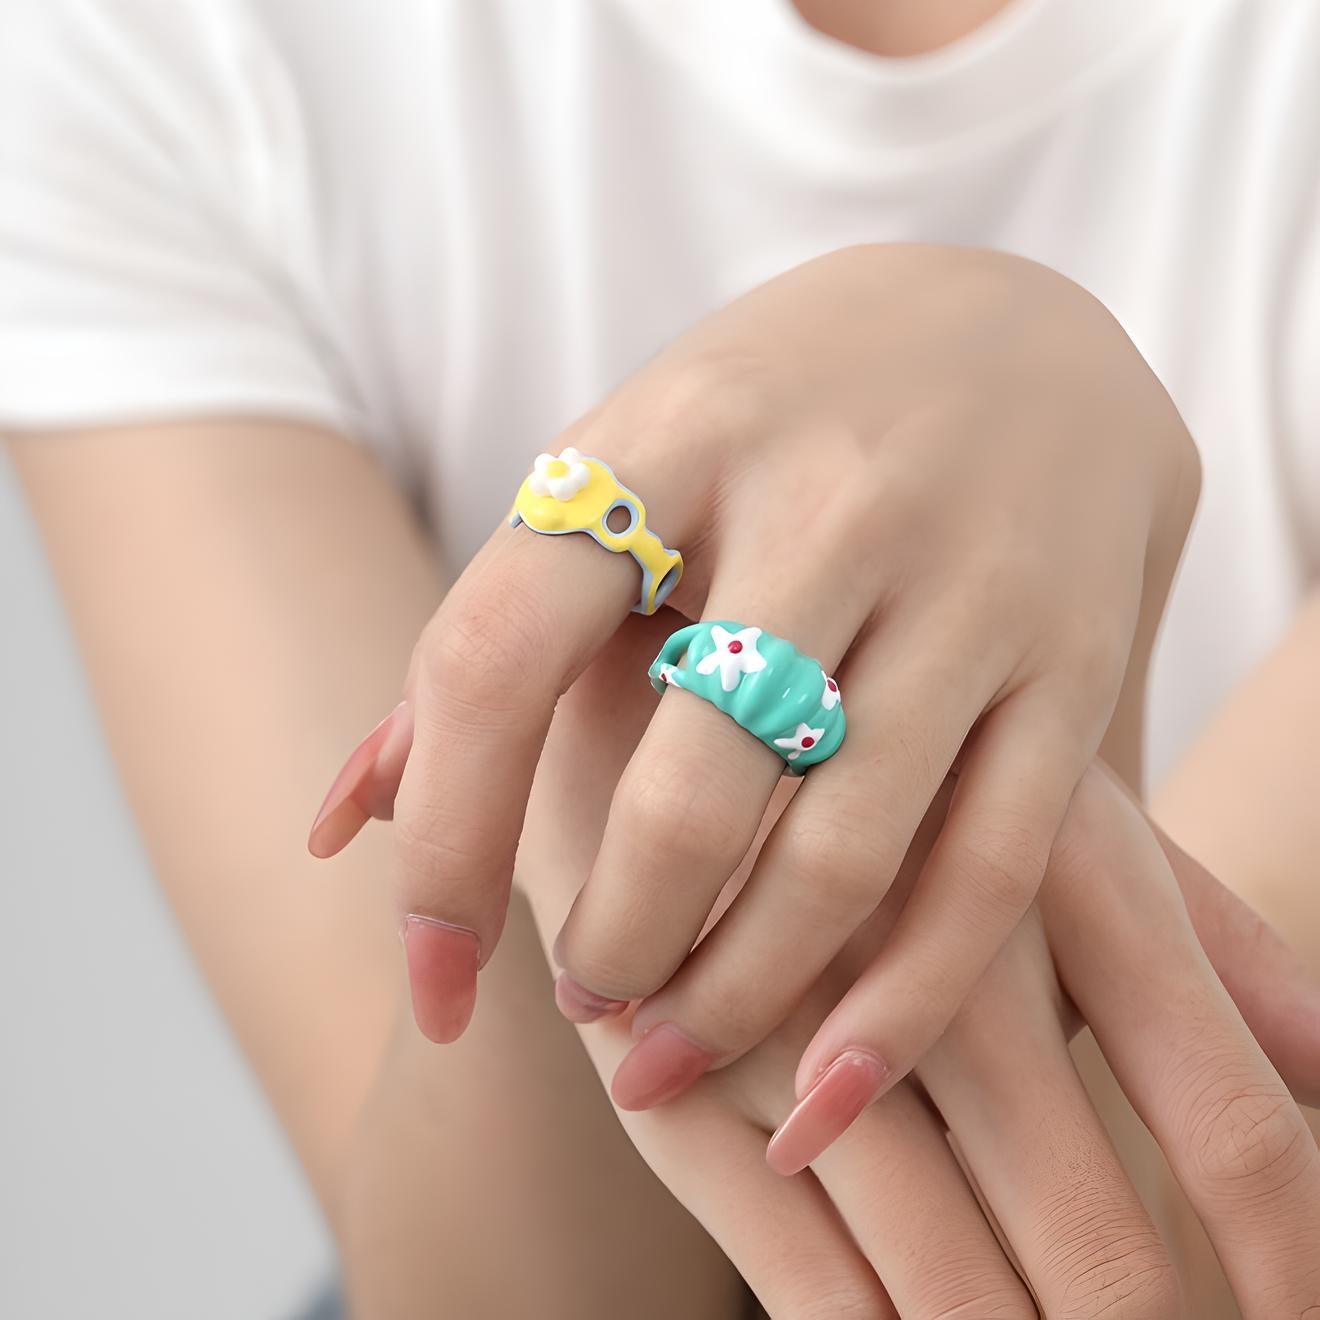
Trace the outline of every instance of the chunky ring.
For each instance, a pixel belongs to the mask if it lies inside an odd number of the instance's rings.
[[[801,654],[791,643],[755,627],[727,621],[697,623],[678,630],[667,639],[648,671],[653,687],[660,693],[670,686],[683,688],[706,699],[784,759],[788,773],[799,774],[837,752],[845,734],[845,720],[839,687],[817,661]]]
[[[631,554],[642,570],[642,589],[638,603],[631,610],[648,616],[656,611],[680,579],[683,569],[682,555],[670,549],[646,526],[645,508],[638,496],[619,482],[608,464],[568,447],[556,457],[545,452],[536,457],[532,471],[520,486],[509,520],[514,528],[521,522],[537,533],[553,535],[584,531],[610,552]],[[627,514],[627,523],[620,530],[609,526],[616,509]]]

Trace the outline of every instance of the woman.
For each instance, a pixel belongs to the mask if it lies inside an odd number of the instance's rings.
[[[620,1100],[650,1104],[775,1033],[879,898],[952,763],[984,793],[939,830],[949,883],[912,885],[906,930],[847,995],[846,1040],[885,1065],[865,1100],[922,1061],[980,978],[1033,936],[1020,922],[1097,749],[1136,784],[1137,694],[1196,485],[1177,417],[1128,341],[1077,286],[1113,309],[1171,394],[1202,450],[1208,491],[1153,683],[1159,770],[1283,634],[1305,595],[1309,386],[1303,366],[1316,318],[1311,202],[1318,114],[1305,75],[1317,25],[1306,6],[999,4],[981,5],[417,9],[382,21],[365,7],[304,8],[31,6],[6,55],[7,122],[26,126],[4,169],[3,421],[51,541],[149,843],[210,975],[346,1241],[364,1313],[423,1313],[437,1305],[433,1266],[459,1314],[612,1313],[721,1314],[731,1287],[725,1265],[636,1173],[554,1028],[527,960],[490,966],[472,1032],[443,1056],[398,1024],[391,908],[367,886],[385,856],[355,849],[312,903],[285,833],[311,783],[383,704],[443,588],[398,495],[346,436],[367,440],[421,505],[455,568],[506,509],[532,448],[566,426],[612,443],[657,527],[689,560],[675,605],[697,617],[753,617],[841,660],[883,605],[948,607],[892,635],[950,666],[896,668],[897,644],[849,694],[851,747],[914,751],[888,787],[905,793],[883,838],[867,837],[850,903],[793,970],[800,909],[780,905],[725,968],[772,953],[784,984],[754,1021],[712,994],[714,956],[690,961],[664,1004],[686,1040]],[[506,528],[464,578],[418,650],[417,742],[400,785],[403,899],[414,1003],[428,1035],[460,1033],[499,926],[525,792],[557,684],[586,665],[628,604],[629,568],[590,545]],[[777,766],[685,698],[662,704],[660,767],[696,738],[731,761],[733,842],[710,830],[689,854],[701,900],[654,922],[669,872],[616,828],[564,939],[568,1008],[643,996],[669,977],[758,823]],[[785,1296],[775,1224],[831,1222],[797,1182],[711,1226],[766,1298]],[[1265,1278],[1234,1278],[1243,1310],[1311,1304],[1307,1200],[1270,1215]],[[838,514],[834,530],[759,578],[735,553],[803,490]],[[839,754],[807,777],[825,839],[892,800]],[[1117,1169],[1104,1163],[1116,1218],[1141,1225],[1129,1314],[1167,1313],[1170,1270]],[[409,739],[399,736],[335,808],[388,811]],[[841,580],[860,616],[829,637],[825,615],[786,617],[793,590]],[[1067,1250],[1023,1267],[1052,1315],[1080,1295]],[[866,720],[867,698],[907,672],[914,730]],[[892,1234],[879,1233],[857,1307],[883,1308],[876,1278],[893,1288]],[[1029,1304],[983,1234],[976,1239],[1002,1308]],[[159,741],[182,733],[201,761],[184,780],[163,773]],[[1007,877],[981,921],[950,921],[993,869]],[[1299,809],[1269,839],[1295,865],[1311,826]],[[874,492],[902,537],[866,539],[860,497]],[[491,1224],[532,1263],[509,1279],[489,1255]],[[684,1276],[637,1246],[639,1232],[673,1234]],[[570,623],[560,634],[515,629],[549,599]],[[969,682],[1004,619],[988,603],[1015,609],[1004,648]],[[1005,866],[983,865],[1006,814],[1015,824]],[[1066,280],[1012,258],[951,253],[964,243],[1034,257]],[[468,675],[486,658],[502,684],[454,684],[456,655]],[[689,1150],[668,1181],[701,1185],[702,1156]],[[1087,1119],[1076,1149],[1103,1163],[1104,1135]],[[897,1017],[894,997],[924,967],[933,978]],[[497,696],[523,672],[545,683],[502,707]],[[1062,939],[1046,878],[1040,939]],[[1199,795],[1223,823],[1252,801]],[[1268,1090],[1250,1045],[1234,1036],[1234,1058]],[[903,574],[871,580],[903,547],[915,548]],[[738,608],[706,608],[722,571]],[[925,1314],[917,1269],[902,1313]],[[678,1103],[631,1124],[679,1124]],[[505,939],[530,939],[523,908]],[[468,1198],[436,1195],[463,1174]],[[456,637],[447,669],[427,658]],[[1235,622],[1218,632],[1206,596]]]

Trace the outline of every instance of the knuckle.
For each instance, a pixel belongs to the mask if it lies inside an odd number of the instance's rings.
[[[1261,1085],[1229,1086],[1217,1088],[1197,1105],[1188,1127],[1188,1149],[1198,1181],[1210,1196],[1241,1202],[1270,1202],[1281,1194],[1302,1175],[1316,1155],[1309,1134],[1288,1092],[1280,1086]]]
[[[646,405],[649,429],[653,437],[671,436],[693,442],[749,432],[764,420],[766,409],[765,367],[759,358],[747,353],[708,349],[690,353],[677,363],[666,366],[649,390]]]
[[[993,551],[980,557],[969,570],[972,599],[980,601],[983,608],[1001,619],[1006,613],[1009,622],[1018,622],[1034,616],[1043,617],[1039,613],[1048,602],[1050,586],[1046,566],[1022,529],[1005,525],[999,529],[1002,534]]]
[[[1172,1112],[1178,1150],[1196,1187],[1208,1201],[1241,1209],[1274,1202],[1310,1171],[1314,1173],[1317,1151],[1309,1129],[1284,1084],[1275,1076],[1262,1076],[1234,1040],[1220,1035],[1212,1006],[1190,1011],[1181,1048],[1169,1059],[1157,1084]]]
[[[1176,1269],[1161,1249],[1143,1247],[1125,1251],[1111,1247],[1107,1254],[1097,1257],[1071,1281],[1058,1315],[1064,1320],[1074,1317],[1079,1320],[1102,1314],[1108,1320],[1164,1320],[1182,1313],[1183,1303],[1182,1290]]]
[[[526,580],[506,576],[465,592],[452,608],[438,611],[422,636],[422,663],[433,685],[449,700],[459,700],[489,714],[523,708],[532,687],[543,681],[536,667],[555,639],[555,624],[545,603]]]
[[[1039,1248],[1049,1282],[1050,1314],[1072,1319],[1100,1315],[1125,1320],[1159,1320],[1181,1313],[1181,1289],[1177,1273],[1154,1225],[1131,1199],[1105,1186],[1106,1177],[1099,1173],[1071,1181],[1055,1196],[1042,1200]]]

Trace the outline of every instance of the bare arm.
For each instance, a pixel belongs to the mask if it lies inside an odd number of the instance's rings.
[[[1320,775],[1316,763],[1320,729],[1320,595],[1318,590],[1301,610],[1288,637],[1231,697],[1154,797],[1154,815],[1175,839],[1280,928],[1316,968],[1320,967]]]
[[[441,1298],[463,1316],[526,1314],[535,1297],[546,1315],[619,1315],[625,1294],[653,1298],[654,1315],[715,1314],[737,1285],[721,1255],[645,1170],[623,1137],[569,1026],[552,1010],[545,970],[523,908],[512,914],[510,947],[483,976],[487,1002],[463,1045],[439,1050],[412,1028],[390,893],[392,856],[388,831],[371,831],[333,863],[313,861],[305,850],[305,827],[343,751],[396,702],[412,645],[443,593],[443,577],[405,502],[365,452],[333,435],[278,422],[200,422],[12,440],[12,451],[57,574],[122,778],[158,875],[227,1017],[262,1081],[338,1236],[356,1309],[370,1317],[431,1314]]]
[[[289,425],[198,424],[15,440],[11,446],[68,608],[110,743],[157,873],[243,1048],[253,1062],[325,1207],[333,1215],[338,1159],[381,1056],[399,996],[382,839],[369,840],[360,856],[321,872],[303,855],[300,828],[320,781],[355,731],[391,700],[415,633],[441,589],[399,502],[362,453],[342,441]],[[364,534],[330,539],[323,532],[334,523]],[[383,574],[397,585],[389,593],[371,589]]]

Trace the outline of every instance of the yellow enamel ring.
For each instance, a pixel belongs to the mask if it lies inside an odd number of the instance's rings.
[[[647,616],[656,612],[680,579],[683,569],[682,556],[668,547],[647,527],[645,508],[639,497],[617,480],[611,468],[602,460],[582,455],[577,449],[569,447],[556,456],[544,452],[536,457],[532,471],[519,488],[509,520],[511,527],[523,524],[536,533],[552,535],[583,531],[612,553],[630,553],[642,571],[642,587],[638,603],[631,609]]]

